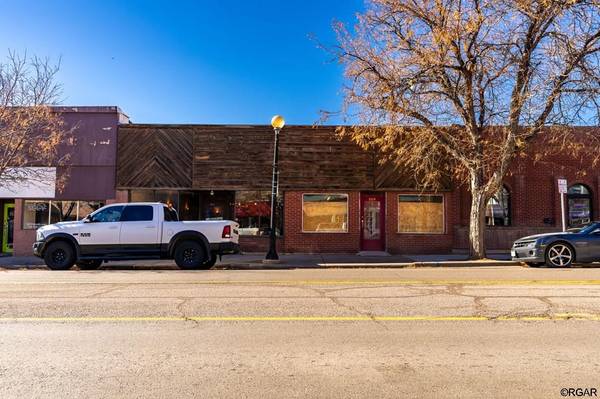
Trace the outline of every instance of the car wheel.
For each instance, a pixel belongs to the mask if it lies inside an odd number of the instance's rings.
[[[44,253],[44,262],[51,270],[67,270],[71,268],[75,262],[75,253],[72,246],[68,243],[64,241],[57,241],[50,244]]]
[[[207,261],[204,248],[200,243],[193,241],[185,241],[176,246],[174,257],[176,263],[179,268],[188,270],[199,269],[204,269],[203,264]]]
[[[212,268],[215,264],[217,260],[217,254],[215,253],[211,253],[210,259],[203,263],[201,268],[204,269],[208,269]]]
[[[556,243],[551,245],[550,245],[546,252],[546,263],[548,266],[559,267],[570,267],[572,263],[575,258],[575,254],[573,248],[569,245],[565,243]]]
[[[541,262],[526,262],[526,264],[530,267],[539,267],[543,265],[545,263]]]
[[[77,267],[81,270],[93,270],[97,269],[101,266],[102,262],[102,260],[82,260],[84,261],[79,261],[76,263]]]

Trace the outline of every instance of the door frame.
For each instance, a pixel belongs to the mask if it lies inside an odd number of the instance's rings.
[[[3,208],[3,216],[2,239],[2,253],[13,253],[14,243],[14,213],[15,203],[4,203]],[[13,210],[13,248],[8,248],[8,211],[12,208]]]
[[[387,247],[386,236],[386,215],[387,211],[386,202],[386,192],[361,192],[359,202],[359,215],[360,237],[359,248],[360,246],[360,251],[386,251]],[[377,197],[380,203],[380,238],[379,240],[381,248],[376,250],[370,249],[365,249],[364,228],[363,230],[364,222],[363,215],[365,203],[369,197]]]

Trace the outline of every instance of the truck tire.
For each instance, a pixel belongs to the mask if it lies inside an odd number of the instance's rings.
[[[102,264],[102,260],[81,260],[76,263],[77,267],[81,270],[94,270],[98,269],[101,265]]]
[[[202,269],[208,269],[212,268],[215,264],[217,260],[217,254],[215,253],[211,253],[211,255],[209,259],[205,262],[202,265]]]
[[[203,265],[207,260],[207,256],[204,248],[199,242],[188,240],[180,243],[176,246],[174,254],[174,259],[178,267],[185,270],[204,269]]]
[[[56,241],[49,244],[47,249],[44,252],[44,261],[48,268],[55,270],[67,270],[71,268],[75,262],[75,252],[72,246],[65,241]]]

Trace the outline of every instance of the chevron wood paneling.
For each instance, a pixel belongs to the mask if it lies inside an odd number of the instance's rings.
[[[270,126],[214,125],[152,125],[130,124],[119,127],[117,182],[119,188],[172,188],[206,190],[270,190],[274,133]],[[363,150],[350,141],[339,139],[333,126],[316,127],[306,126],[286,126],[280,134],[280,185],[282,190],[325,190],[329,189],[352,190],[411,189],[417,185],[409,172],[390,164],[378,166],[373,152]]]
[[[192,156],[192,145],[191,134],[187,129],[151,127],[137,127],[133,125],[121,125],[119,129],[117,173],[117,186],[124,188],[134,187],[157,188],[191,188],[192,176],[191,172]]]

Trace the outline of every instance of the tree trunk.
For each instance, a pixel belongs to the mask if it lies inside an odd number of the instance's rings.
[[[480,188],[471,189],[472,202],[471,200],[470,220],[469,231],[470,257],[473,259],[481,259],[486,257],[485,246],[485,218],[486,200],[484,191]]]

